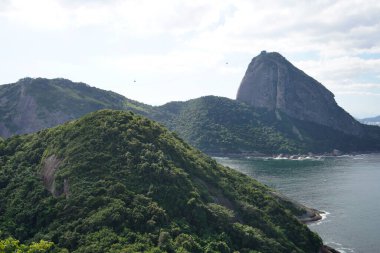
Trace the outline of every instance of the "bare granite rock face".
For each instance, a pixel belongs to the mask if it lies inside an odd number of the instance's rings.
[[[292,117],[301,120],[314,122],[343,132],[352,135],[361,135],[363,130],[360,123],[358,122],[348,113],[337,104],[334,98],[334,94],[327,89],[320,83],[294,66],[280,54],[275,52],[269,53],[263,51],[257,57],[253,58],[240,85],[237,95],[237,100],[251,105],[255,107],[264,108],[283,112]]]
[[[45,188],[56,197],[57,197],[62,193],[57,192],[55,184],[55,175],[58,168],[62,161],[55,156],[56,155],[52,155],[45,159],[41,172],[41,174]]]
[[[25,78],[14,84],[4,85],[0,87],[0,136],[7,138],[13,135],[18,134],[31,133],[39,130],[57,125],[72,119],[74,118],[74,116],[59,110],[53,111],[49,111],[49,104],[43,105],[40,104],[32,92],[29,91],[33,88],[33,79],[29,78]],[[41,97],[45,96],[43,88],[41,91]],[[50,89],[46,86],[46,90]],[[50,96],[47,93],[46,96]]]

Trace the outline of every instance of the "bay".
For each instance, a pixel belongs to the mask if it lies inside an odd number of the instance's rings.
[[[259,158],[214,158],[220,163],[242,172],[275,189],[296,201],[313,208],[327,212],[326,217],[321,221],[309,225],[310,229],[318,233],[326,244],[333,247],[342,252],[380,252],[380,220],[378,216],[380,212],[380,154],[367,154],[363,155],[334,157],[323,157],[319,159],[294,160]]]

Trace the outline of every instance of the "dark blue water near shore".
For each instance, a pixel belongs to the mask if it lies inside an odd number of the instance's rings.
[[[274,188],[295,200],[310,207],[326,211],[327,215],[325,219],[309,226],[321,236],[325,243],[343,252],[380,252],[380,153],[364,155],[322,158],[321,160],[279,160],[255,158],[240,159],[216,158],[218,162],[242,172]]]

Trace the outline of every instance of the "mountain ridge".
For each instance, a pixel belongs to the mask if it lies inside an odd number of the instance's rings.
[[[375,152],[380,150],[380,132],[378,128],[360,124],[354,120],[355,129],[360,127],[359,131],[342,131],[336,128],[291,116],[285,111],[257,106],[237,100],[213,96],[206,96],[181,102],[170,102],[161,106],[152,106],[128,99],[116,93],[95,88],[83,83],[75,83],[65,79],[25,78],[15,83],[0,86],[0,135],[5,138],[13,135],[34,132],[46,128],[61,124],[69,120],[81,117],[87,113],[106,108],[112,109],[129,110],[157,121],[174,131],[186,141],[205,152],[214,155],[269,155],[282,153],[293,154],[305,154],[309,152],[320,154],[326,153],[331,154],[337,149],[343,152]],[[287,61],[279,53],[265,53],[264,57],[270,57],[274,56],[275,60]],[[320,87],[334,104],[333,94],[317,82]],[[353,119],[347,114],[343,114],[348,117],[347,127]],[[294,71],[307,75],[293,66]],[[306,77],[315,83],[314,79]],[[344,110],[337,106],[338,110]]]
[[[101,109],[117,109],[130,110],[138,113],[144,115],[151,107],[135,101],[128,99],[123,96],[111,91],[107,91],[96,88],[80,82],[76,83],[66,79],[60,78],[51,79],[39,78],[22,78],[18,82],[0,86],[0,136],[7,137],[16,134],[20,134],[29,133],[61,124],[69,120],[77,118],[87,113]]]

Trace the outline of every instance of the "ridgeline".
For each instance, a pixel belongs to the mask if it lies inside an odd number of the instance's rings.
[[[320,154],[332,154],[335,149],[344,153],[361,152],[380,152],[380,127],[361,124],[336,104],[333,94],[320,83],[297,68],[279,54],[262,52],[250,63],[239,88],[236,100],[220,97],[210,96],[198,98],[183,102],[170,102],[161,106],[151,106],[128,99],[116,93],[95,88],[82,83],[74,83],[65,79],[24,78],[15,83],[0,86],[0,136],[7,138],[16,134],[31,133],[43,129],[55,126],[100,109],[110,109],[129,110],[159,122],[175,132],[186,141],[202,151],[212,155],[224,156],[235,155],[269,155],[282,153],[291,154],[305,154],[310,152]]]
[[[376,126],[371,126],[359,124],[363,132],[360,136],[348,134],[330,127],[313,122],[294,118],[281,111],[255,107],[242,102],[221,97],[207,96],[183,102],[172,102],[156,108],[149,116],[162,123],[192,145],[209,154],[218,156],[241,155],[268,155],[281,153],[292,154],[305,154],[309,152],[318,153],[330,153],[335,149],[345,152],[371,152],[380,150],[380,128]]]
[[[53,79],[37,78],[22,78],[18,82],[0,86],[0,136],[5,137],[9,137],[18,134],[32,133],[42,129],[53,127],[73,119],[76,119],[90,112],[96,111],[100,109],[111,109],[130,110],[143,115],[152,107],[129,99],[116,93],[95,88],[83,83],[76,83],[66,79],[60,78]]]

